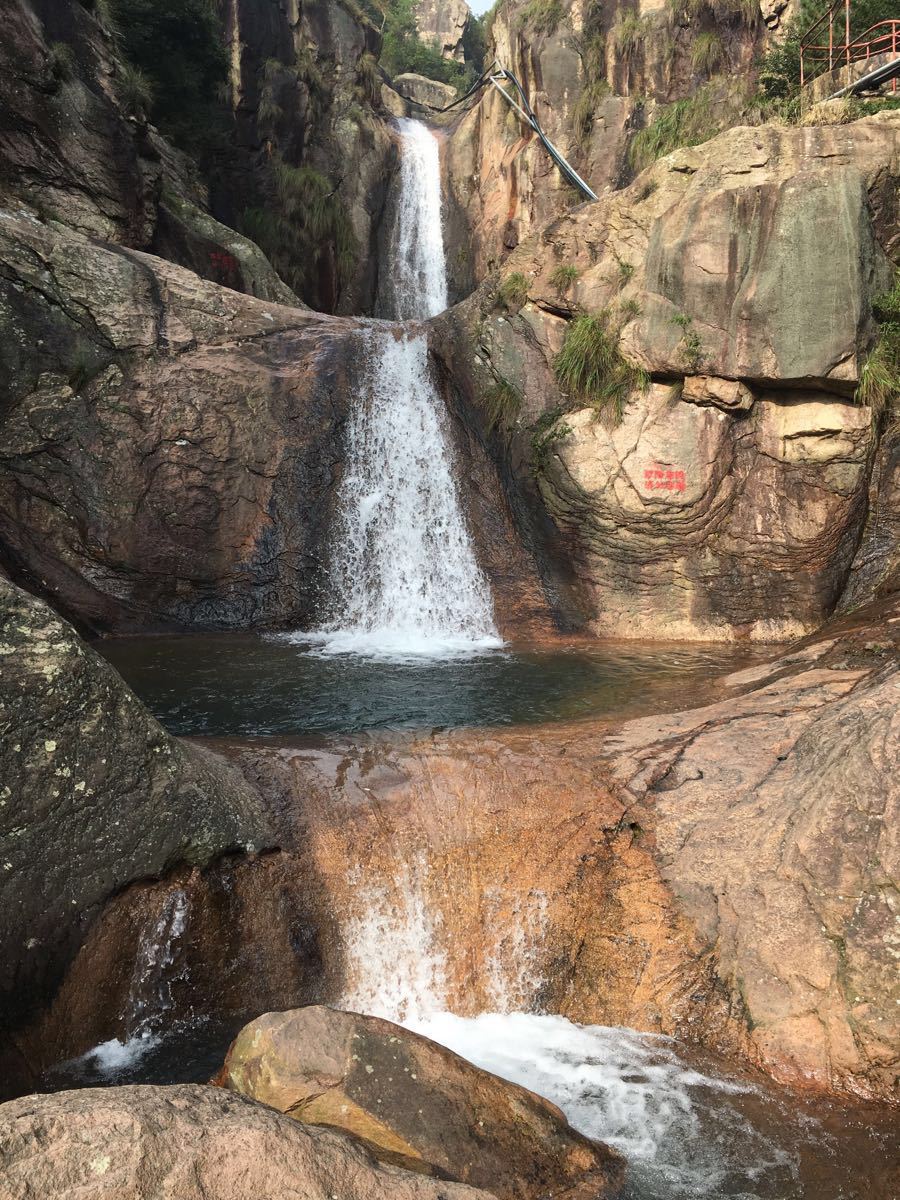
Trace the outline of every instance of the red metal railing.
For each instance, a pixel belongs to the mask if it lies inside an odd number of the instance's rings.
[[[833,4],[803,36],[800,43],[800,72],[801,86],[818,75],[860,61],[868,60],[882,54],[891,53],[900,58],[900,19],[888,19],[877,23],[851,39],[851,0],[834,0]],[[892,89],[896,92],[897,78],[892,81]],[[827,43],[824,39],[827,26]]]

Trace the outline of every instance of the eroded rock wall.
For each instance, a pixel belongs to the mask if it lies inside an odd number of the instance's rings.
[[[524,481],[530,473],[556,530],[556,550],[573,565],[598,634],[647,637],[782,639],[812,631],[832,612],[845,586],[866,518],[875,441],[871,414],[852,399],[861,368],[876,333],[870,303],[891,285],[898,213],[884,181],[900,177],[897,115],[887,114],[832,129],[741,128],[662,160],[627,188],[552,222],[510,256],[502,276],[436,324],[435,342],[485,423],[499,428],[498,452]],[[620,424],[559,385],[553,369],[574,316],[594,315],[609,342],[650,381],[630,391]],[[514,278],[522,292],[513,303],[504,297],[504,282]],[[884,495],[890,494],[890,454],[879,477]],[[828,254],[820,241],[828,228]]]
[[[541,4],[504,0],[491,17],[485,63],[496,61],[516,75],[547,136],[599,195],[622,186],[636,173],[628,152],[635,136],[665,103],[693,96],[712,80],[712,106],[726,113],[750,86],[754,58],[769,36],[762,9],[754,5],[680,6],[644,0],[638,5],[577,0]],[[581,203],[585,197],[563,178],[535,134],[495,91],[491,90],[459,120],[451,131],[446,166],[448,197],[455,218],[466,231],[466,261],[456,266],[458,281],[480,281],[535,229]],[[780,16],[770,13],[774,30]]]

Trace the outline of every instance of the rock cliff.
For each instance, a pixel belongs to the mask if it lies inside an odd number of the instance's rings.
[[[509,256],[503,274],[437,323],[436,343],[482,416],[483,427],[499,429],[499,452],[524,481],[530,473],[581,582],[595,632],[616,636],[783,639],[812,631],[838,604],[865,522],[875,439],[871,414],[852,400],[863,362],[875,336],[872,300],[891,286],[897,234],[896,189],[900,117],[888,113],[827,129],[738,128],[699,147],[673,152],[625,188],[553,221]],[[560,377],[561,349],[574,331],[584,338],[575,367],[597,373],[594,399]],[[603,385],[619,390],[601,415]],[[889,453],[881,489],[892,488]]]

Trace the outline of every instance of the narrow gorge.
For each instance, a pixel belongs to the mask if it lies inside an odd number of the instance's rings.
[[[894,1200],[900,1191],[899,785],[900,703],[900,114],[891,81],[896,18],[859,0],[749,5],[502,0],[484,17],[455,1],[9,0],[0,79],[0,1009],[0,1199],[303,1200]],[[806,30],[817,21],[848,43],[836,67]]]

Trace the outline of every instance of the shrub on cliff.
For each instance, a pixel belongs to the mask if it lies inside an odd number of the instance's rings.
[[[576,317],[568,324],[563,346],[554,360],[554,371],[559,382],[572,396],[585,402],[614,424],[621,420],[626,402],[633,391],[646,389],[649,381],[646,371],[625,359],[619,347],[619,327],[609,310],[604,310],[594,316],[584,314]]]
[[[136,69],[147,80],[152,98],[149,114],[154,122],[181,147],[201,157],[213,152],[226,142],[224,112],[218,102],[219,87],[227,78],[227,62],[218,15],[210,0],[110,0],[109,7],[120,51],[132,69]]]
[[[879,326],[878,336],[861,371],[857,396],[858,401],[872,408],[874,421],[879,422],[884,417],[891,433],[897,432],[900,421],[900,273],[898,273],[891,291],[873,301],[873,314]]]

